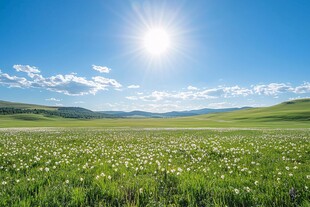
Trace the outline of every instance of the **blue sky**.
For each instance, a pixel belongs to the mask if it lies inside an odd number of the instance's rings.
[[[49,105],[79,106],[95,110],[141,110],[162,112],[173,110],[184,110],[208,107],[213,108],[249,106],[269,106],[292,98],[310,97],[310,1],[304,0],[291,1],[287,0],[221,0],[217,1],[205,0],[184,1],[178,0],[157,1],[77,0],[0,0],[0,99],[4,100]],[[154,28],[162,28],[170,38],[170,46],[163,54],[155,56],[145,49],[145,35]]]

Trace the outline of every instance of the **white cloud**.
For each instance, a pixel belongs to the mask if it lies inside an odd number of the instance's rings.
[[[149,95],[143,96],[140,97],[141,100],[146,101],[159,101],[164,99],[165,98],[171,98],[171,94],[167,93],[168,92],[159,91],[155,91],[153,92]]]
[[[62,100],[54,98],[48,98],[50,99],[45,99],[46,101],[50,101],[59,102]]]
[[[70,75],[58,75],[47,78],[44,81],[40,82],[39,86],[51,91],[56,91],[54,92],[62,93],[66,95],[77,96],[91,94],[95,94],[100,90],[105,90],[107,86],[107,84],[99,84],[93,81],[87,80],[87,79],[83,77],[79,77],[72,74],[68,74]]]
[[[92,65],[92,69],[97,71],[101,73],[108,73],[112,70],[111,69],[105,66]]]
[[[127,98],[125,99],[132,100],[138,100],[138,97],[132,96],[128,96],[124,98]]]
[[[75,101],[74,104],[82,104],[86,102],[83,101]]]
[[[169,99],[173,100],[177,99],[182,100],[193,100],[212,99],[217,98],[217,97],[209,95],[209,93],[212,94],[213,92],[213,90],[206,90],[204,91],[194,91],[196,92],[190,91],[172,92],[158,91],[154,91],[149,94],[145,95],[141,94],[137,94],[137,96],[132,96],[131,95],[130,100],[134,100],[151,101],[153,102],[165,100],[169,100]]]
[[[128,86],[127,87],[127,88],[132,89],[136,89],[140,88],[140,85],[130,85]]]
[[[201,89],[197,88],[197,90],[175,91],[154,91],[147,94],[139,94],[138,92],[136,96],[125,97],[128,99],[133,100],[138,100],[156,102],[166,100],[180,100],[184,101],[189,100],[189,101],[198,100],[206,100],[222,98],[245,97],[252,95],[262,95],[271,96],[277,97],[278,94],[290,92],[291,93],[310,93],[310,83],[306,82],[304,84],[296,87],[295,88],[289,85],[282,83],[272,83],[265,85],[254,85],[249,88],[241,87],[237,85],[233,86],[220,86],[213,88],[205,89]]]
[[[220,102],[216,103],[211,103],[206,106],[209,108],[219,109],[222,108],[228,108],[237,107],[237,105],[235,104],[230,103],[226,102]]]
[[[154,91],[150,94],[148,95],[135,97],[138,99],[145,101],[160,101],[164,99],[169,99],[190,100],[205,100],[214,99],[222,97],[226,97],[247,96],[253,93],[250,89],[242,88],[238,86],[234,86],[232,87],[223,87],[213,88],[202,90],[196,89],[198,90],[186,91],[171,92],[161,91]]]
[[[96,76],[91,78],[96,82],[94,83],[101,84],[102,87],[107,88],[105,87],[109,86],[116,88],[119,88],[123,86],[115,80],[99,76]]]
[[[0,84],[3,85],[10,87],[25,88],[27,88],[31,86],[31,82],[27,80],[27,79],[23,77],[12,76],[8,75],[10,74],[2,73],[0,69]]]
[[[208,89],[201,91],[196,92],[195,95],[196,99],[206,99],[215,98],[219,97],[224,94],[224,92],[223,88],[219,87],[220,88],[214,88]]]
[[[304,84],[295,88],[294,91],[295,93],[299,94],[306,93],[310,93],[310,83],[308,82],[304,82]]]
[[[14,65],[13,67],[18,71],[22,72],[26,72],[30,79],[26,79],[25,77],[10,76],[9,74],[3,73],[0,70],[0,84],[5,85],[9,87],[30,88],[38,88],[56,92],[61,93],[72,96],[78,96],[90,94],[95,94],[99,91],[104,90],[108,90],[108,88],[112,88],[117,89],[123,86],[115,80],[99,76],[92,77],[91,80],[84,77],[80,77],[73,73],[64,75],[60,74],[54,76],[48,77],[43,77],[40,72],[36,67],[20,65]]]
[[[130,111],[139,110],[151,112],[159,112],[159,113],[172,111],[175,110],[179,111],[182,110],[189,110],[197,107],[190,105],[185,106],[183,105],[179,105],[176,103],[154,103],[140,104],[116,103],[104,103],[100,105],[99,105],[94,109],[92,110],[101,111],[111,111],[109,110],[118,111]],[[199,106],[197,109],[200,108]]]
[[[310,99],[310,96],[296,96],[298,97],[292,97],[288,99],[290,100],[303,99]]]
[[[292,92],[295,90],[291,86],[284,83],[271,83],[267,85],[257,85],[253,86],[253,88],[254,92],[260,95],[276,95],[280,93],[288,92]]]
[[[40,70],[37,70],[39,69],[33,66],[25,65],[13,65],[13,67],[16,71],[20,72],[33,73],[40,73]]]
[[[181,106],[177,104],[146,104],[141,106],[142,110],[146,111],[162,113],[165,112],[182,110],[184,106]]]
[[[188,90],[198,90],[198,88],[190,85],[190,86],[187,87]]]
[[[226,87],[222,90],[228,95],[225,97],[230,96],[234,96],[232,97],[241,96],[247,96],[253,94],[253,91],[251,89],[243,88],[242,88],[238,86],[235,86],[231,87]]]

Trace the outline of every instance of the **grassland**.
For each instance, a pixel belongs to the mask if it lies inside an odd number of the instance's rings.
[[[310,99],[302,99],[298,100],[290,101],[273,106],[269,107],[255,108],[247,109],[234,112],[223,113],[208,115],[205,117],[212,119],[217,119],[243,121],[269,122],[286,121],[303,121],[310,122]]]
[[[111,118],[103,119],[84,120],[53,117],[48,117],[41,115],[24,114],[22,115],[4,115],[0,116],[0,127],[3,128],[30,127],[75,127],[118,128],[189,128],[203,128],[216,127],[214,128],[222,127],[247,128],[251,127],[260,128],[309,128],[310,124],[309,121],[286,121],[288,120],[280,121],[281,120],[267,122],[259,120],[232,120],[216,119],[213,117],[201,116],[195,117],[173,118],[164,119],[158,118],[151,118],[147,119],[143,118],[139,119],[122,118],[110,119]]]
[[[247,109],[233,112],[174,118],[136,118],[73,119],[43,114],[20,114],[0,115],[0,198],[0,206],[205,206],[310,206],[310,113],[310,99],[286,102],[272,107]]]
[[[0,129],[0,206],[310,206],[310,158],[309,154],[310,144],[310,129],[280,130],[263,129],[259,130],[239,129],[190,130],[178,129],[163,130],[121,129],[38,129]]]
[[[35,109],[52,110],[58,110],[56,109],[60,107],[57,107],[45,106],[41,105],[31,104],[20,103],[4,101],[0,101],[0,108],[10,108],[27,109]]]
[[[287,102],[274,106],[270,107],[246,109],[232,112],[210,114],[197,116],[173,118],[114,118],[92,119],[76,119],[64,118],[57,116],[48,116],[41,114],[24,114],[0,115],[0,127],[4,128],[11,127],[101,127],[114,127],[151,128],[194,128],[217,127],[227,127],[246,128],[250,127],[261,128],[310,128],[310,99],[302,99],[299,100]]]

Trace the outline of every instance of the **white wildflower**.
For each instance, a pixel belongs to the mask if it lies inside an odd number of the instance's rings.
[[[239,189],[234,189],[234,191],[237,195],[238,194],[240,193]]]

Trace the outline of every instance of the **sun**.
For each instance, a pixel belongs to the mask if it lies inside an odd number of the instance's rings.
[[[147,51],[152,55],[154,56],[158,56],[164,54],[169,48],[171,43],[170,42],[170,38],[168,34],[165,29],[159,27],[155,28],[152,28],[148,30],[144,37],[144,46]]]

